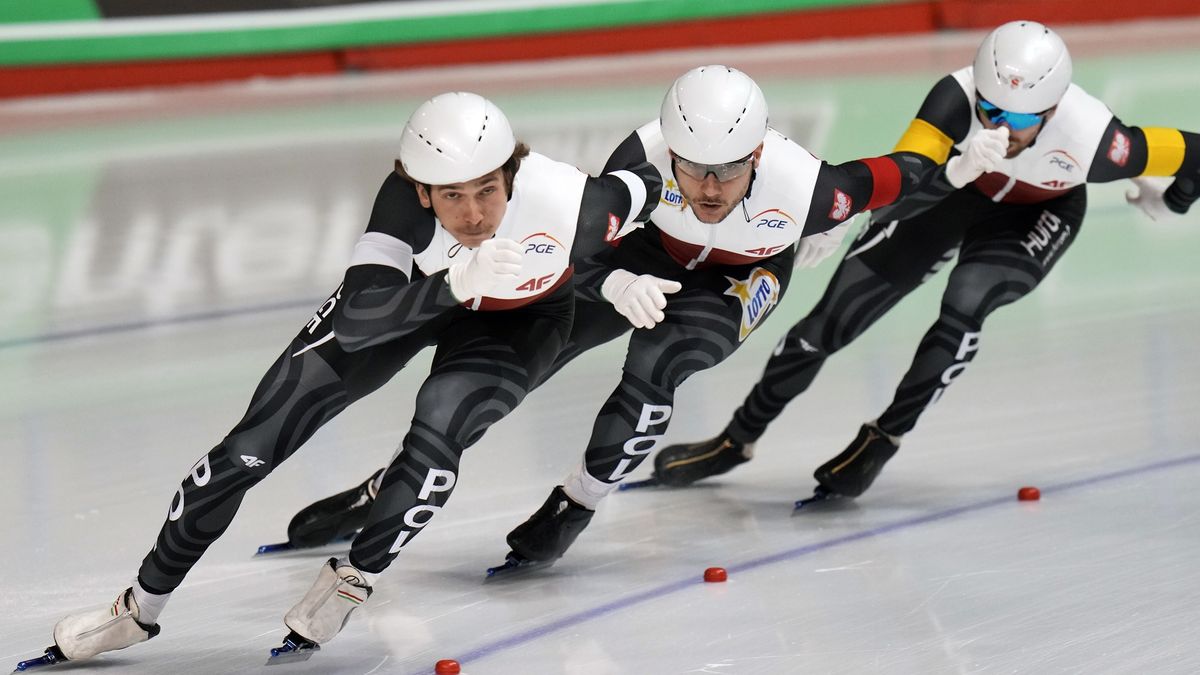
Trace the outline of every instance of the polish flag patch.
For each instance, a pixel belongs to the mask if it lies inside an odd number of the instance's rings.
[[[606,242],[611,242],[615,240],[621,228],[621,219],[617,216],[609,212],[608,217],[608,225],[605,237]]]
[[[839,222],[844,220],[850,215],[852,208],[852,200],[850,196],[835,187],[833,198],[833,204],[828,217],[831,219]]]
[[[1108,152],[1108,158],[1116,165],[1121,167],[1125,166],[1129,158],[1131,151],[1131,145],[1129,137],[1119,131],[1115,131],[1113,139]]]

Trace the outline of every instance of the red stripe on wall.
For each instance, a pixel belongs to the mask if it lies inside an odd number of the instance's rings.
[[[567,56],[586,56],[669,49],[710,47],[930,31],[936,29],[934,8],[928,1],[804,11],[688,21],[610,29],[600,29],[542,35],[527,35],[469,40],[453,43],[432,43],[348,49],[345,53],[347,67],[367,70],[470,63],[543,59]]]
[[[263,77],[322,74],[346,70],[375,70],[472,63],[491,63],[675,49],[926,31],[934,29],[934,12],[929,2],[920,1],[886,5],[795,12],[559,33],[339,50],[298,54],[57,66],[0,68],[0,97],[28,96],[197,83],[207,83]]]
[[[32,96],[93,91],[97,91],[243,80],[258,77],[282,77],[300,75],[332,74],[341,71],[341,61],[335,52],[317,52],[313,53],[228,57],[197,60],[153,61],[0,68],[0,97]]]
[[[1011,19],[1028,18],[1051,24],[1125,20],[1138,18],[1200,15],[1200,0],[1139,0],[1133,3],[1099,2],[1095,0],[915,0],[911,2],[809,10],[560,33],[285,54],[53,66],[0,68],[0,98],[240,80],[253,78],[327,74],[347,70],[376,70],[473,63],[492,63],[665,50],[923,32],[941,29],[989,28]]]
[[[1071,23],[1108,22],[1144,18],[1157,18],[1177,16],[1194,16],[1200,14],[1200,3],[1195,0],[1137,0],[1133,2],[1089,0],[936,0],[939,27],[947,29],[990,28],[1008,21],[1023,19],[1035,20],[1050,25]]]

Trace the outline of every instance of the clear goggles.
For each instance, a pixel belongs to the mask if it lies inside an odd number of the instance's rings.
[[[695,162],[673,155],[675,166],[686,175],[698,181],[703,181],[709,173],[713,174],[717,181],[725,182],[742,177],[749,173],[753,167],[753,153],[744,158],[731,162],[716,164],[706,164]]]
[[[1046,111],[1039,113],[1017,113],[1004,110],[977,95],[977,106],[981,113],[993,124],[998,126],[1004,124],[1014,131],[1020,131],[1034,126],[1040,123],[1045,119]]]

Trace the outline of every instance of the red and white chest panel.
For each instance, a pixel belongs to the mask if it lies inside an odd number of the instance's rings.
[[[657,120],[637,130],[649,159],[664,178],[662,196],[650,219],[662,233],[664,246],[676,261],[690,269],[708,264],[747,264],[770,257],[795,244],[802,236],[821,162],[805,149],[773,130],[768,130],[761,159],[749,198],[743,200],[721,223],[711,224],[700,222],[689,207],[674,178],[670,157]]]
[[[532,152],[522,163],[514,182],[512,197],[495,237],[515,240],[523,246],[522,276],[510,287],[497,290],[485,297],[473,299],[466,305],[472,309],[487,311],[509,309],[527,304],[547,294],[565,282],[571,275],[570,254],[575,235],[586,175],[573,166],[551,160]],[[443,270],[451,265],[469,262],[477,252],[460,244],[438,221],[433,240],[425,250],[414,256],[414,263],[427,275]]]
[[[1085,183],[1101,139],[1113,116],[1107,106],[1073,83],[1059,104],[1055,114],[1045,123],[1035,142],[1015,157],[1003,160],[997,171],[984,174],[973,184],[996,202],[1019,203],[1034,203],[1054,198],[1075,187]],[[967,95],[972,110],[971,125],[967,138],[983,127],[975,113],[976,95],[972,67],[967,67],[952,74]],[[1128,138],[1124,149],[1119,148],[1120,134],[1111,150],[1119,158],[1121,152],[1129,154]],[[965,149],[965,141],[956,146],[960,151]]]

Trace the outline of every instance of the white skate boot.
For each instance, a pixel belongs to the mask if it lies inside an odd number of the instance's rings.
[[[159,624],[146,625],[138,621],[138,607],[133,598],[132,589],[125,589],[112,604],[100,609],[85,610],[65,617],[56,624],[53,632],[55,645],[46,649],[44,656],[19,663],[16,670],[21,671],[38,666],[54,664],[66,660],[75,661],[88,658],[104,652],[122,649],[147,640],[157,635],[160,630]]]
[[[272,662],[282,655],[307,652],[302,658],[307,658],[323,644],[338,634],[348,620],[352,611],[366,602],[372,591],[363,573],[348,563],[340,564],[337,558],[330,558],[323,566],[315,583],[300,602],[285,614],[284,623],[291,630],[282,646],[272,649]]]

